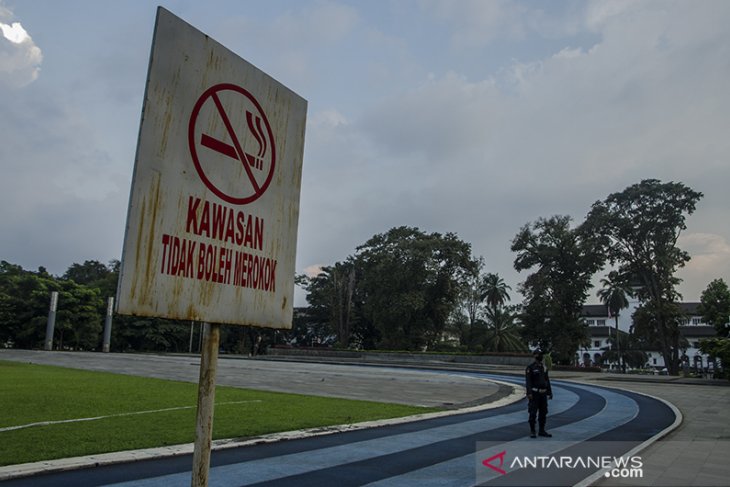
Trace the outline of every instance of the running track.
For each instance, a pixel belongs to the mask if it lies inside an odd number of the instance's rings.
[[[499,408],[377,428],[215,451],[212,457],[209,486],[368,486],[414,486],[534,485],[534,469],[514,469],[503,475],[480,464],[495,451],[519,452],[519,455],[620,455],[663,431],[676,421],[674,410],[661,401],[631,392],[553,380],[554,399],[549,403],[548,428],[554,438],[529,439],[525,400]],[[86,486],[113,485],[118,487],[167,486],[190,486],[192,457],[187,456],[141,461],[12,480],[2,483],[3,486]],[[574,485],[595,473],[596,469],[553,469],[542,470],[540,485]],[[471,373],[477,376],[521,384],[521,378]]]

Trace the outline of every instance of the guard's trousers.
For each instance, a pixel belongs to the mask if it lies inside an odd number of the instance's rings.
[[[534,392],[532,394],[532,398],[529,402],[528,406],[529,418],[529,423],[531,431],[535,431],[536,418],[540,427],[539,431],[545,431],[546,419],[548,408],[548,401],[546,393]]]

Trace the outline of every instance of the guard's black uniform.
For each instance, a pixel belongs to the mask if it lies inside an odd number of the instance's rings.
[[[546,418],[548,410],[548,397],[552,398],[552,392],[547,370],[541,361],[536,361],[526,367],[526,391],[529,398],[530,398],[528,408],[530,429],[534,434],[536,416],[539,411],[537,418],[539,425],[539,430],[541,434],[545,433]]]

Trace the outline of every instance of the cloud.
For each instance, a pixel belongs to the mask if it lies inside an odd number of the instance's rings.
[[[457,47],[471,47],[484,45],[500,37],[515,39],[524,38],[526,31],[526,15],[528,11],[520,3],[500,0],[487,1],[473,0],[436,0],[422,2],[422,8],[430,12],[437,18],[450,22],[455,26],[453,30],[452,43]]]
[[[298,8],[284,11],[271,20],[262,21],[253,14],[244,16],[233,16],[223,23],[219,40],[229,48],[262,67],[269,73],[278,78],[299,80],[302,85],[320,77],[325,61],[330,60],[328,52],[337,49],[357,27],[359,20],[356,8],[338,3],[326,1],[317,1],[312,4],[300,4],[295,2]]]
[[[489,79],[478,82],[471,82],[455,73],[450,72],[440,78],[432,77],[424,81],[421,85],[403,93],[399,93],[385,99],[371,110],[367,111],[359,122],[359,126],[373,138],[375,147],[380,147],[394,155],[414,154],[439,164],[476,146],[480,146],[490,139],[496,126],[500,123],[501,102],[494,82]]]
[[[693,233],[680,236],[678,245],[691,254],[691,261],[685,266],[686,272],[700,274],[704,277],[717,276],[730,276],[730,242],[724,237],[720,235],[707,233]],[[708,282],[713,279],[708,279]]]
[[[346,214],[374,232],[385,231],[391,223],[417,225],[430,230],[451,230],[472,243],[476,255],[484,255],[489,266],[512,279],[524,279],[513,272],[509,242],[521,225],[542,216],[569,214],[579,223],[593,202],[647,177],[682,181],[694,188],[710,176],[714,180],[730,180],[730,169],[727,165],[730,95],[726,87],[730,74],[730,33],[723,25],[730,16],[728,3],[633,2],[601,10],[599,3],[569,17],[565,33],[576,28],[599,34],[589,46],[564,45],[535,61],[516,60],[479,79],[452,71],[425,77],[417,85],[389,94],[360,114],[350,114],[348,129],[336,133],[359,141],[369,152],[355,155],[352,143],[340,153],[344,165],[357,158],[373,172],[337,178],[335,192],[364,203]],[[472,22],[488,27],[489,23],[511,18],[510,6],[484,1],[489,6]],[[696,258],[696,270],[730,261],[730,256],[721,252]],[[713,224],[709,214],[700,209],[691,218],[701,229]],[[438,16],[455,15],[454,3],[435,4]],[[687,296],[694,295],[700,280],[686,278]],[[459,21],[466,22],[471,8],[481,8],[480,4],[467,4]],[[730,207],[730,195],[723,195],[714,203]],[[531,14],[513,17],[526,25]],[[717,237],[727,239],[730,235],[724,228]],[[344,243],[342,238],[331,234],[329,239]]]
[[[683,281],[680,287],[684,300],[699,301],[702,292],[713,279],[721,278],[730,283],[730,241],[728,237],[712,233],[689,233],[681,236],[678,243],[679,247],[688,252],[692,258],[677,274]]]
[[[304,274],[309,278],[313,278],[319,275],[323,272],[323,267],[326,267],[323,265],[314,264],[303,269]]]
[[[0,243],[4,259],[32,268],[42,265],[55,273],[61,273],[74,261],[119,258],[124,221],[117,223],[116,215],[122,215],[126,206],[128,181],[114,166],[114,161],[98,134],[105,129],[90,122],[91,103],[77,103],[70,91],[59,97],[54,83],[31,83],[38,77],[43,56],[24,26],[14,18],[10,10],[0,5],[0,87],[13,89],[0,89],[0,104],[3,108],[3,115],[0,119],[0,160],[3,166],[0,181],[0,206],[9,210],[2,213]]]
[[[19,88],[27,85],[38,78],[43,57],[41,50],[33,41],[31,37],[20,22],[5,23],[4,21],[12,17],[12,12],[0,4],[0,30],[2,34],[0,38],[0,87]]]

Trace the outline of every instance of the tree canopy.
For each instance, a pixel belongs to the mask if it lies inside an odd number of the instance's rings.
[[[677,242],[682,231],[686,229],[686,216],[694,213],[697,202],[704,196],[681,183],[672,182],[666,183],[653,179],[647,179],[608,196],[605,200],[594,203],[584,223],[585,230],[598,237],[606,239],[604,243],[609,261],[617,267],[617,275],[634,288],[636,295],[654,315],[654,325],[664,359],[671,374],[677,374],[679,366],[678,317],[676,303],[681,297],[675,288],[680,281],[674,274],[690,259],[689,254],[678,247]]]
[[[533,344],[547,351],[553,351],[557,361],[571,364],[576,350],[586,341],[586,326],[582,319],[582,308],[591,287],[591,279],[594,273],[601,269],[604,261],[603,248],[591,233],[584,232],[582,228],[570,228],[571,218],[565,215],[539,219],[522,227],[512,242],[511,251],[518,253],[513,264],[517,271],[532,270],[519,289],[525,298],[521,317],[524,337]]]
[[[730,291],[727,285],[723,279],[714,279],[702,293],[698,310],[701,314],[705,322],[714,326],[719,336],[724,337],[730,336],[730,328],[727,323],[730,323]]]

